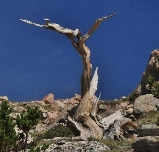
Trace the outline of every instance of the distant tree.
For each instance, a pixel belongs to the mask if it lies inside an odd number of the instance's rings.
[[[151,75],[149,75],[148,78],[148,82],[150,93],[151,93],[155,96],[153,97],[159,98],[159,82],[154,80],[156,79]]]
[[[23,149],[25,151],[27,147],[27,144],[28,134],[31,129],[33,129],[34,126],[37,125],[41,117],[41,110],[39,110],[39,107],[35,106],[37,107],[33,107],[27,106],[27,113],[25,114],[21,113],[20,116],[18,115],[16,120],[18,128],[22,130],[25,135],[25,139]]]
[[[151,88],[154,83],[155,79],[153,76],[149,74],[148,77],[148,82],[150,86]]]
[[[14,128],[16,124],[16,123],[13,122],[13,117],[10,116],[10,114],[12,111],[12,110],[9,105],[7,100],[1,100],[2,102],[0,110],[0,151],[3,152],[9,152],[13,150],[16,146],[16,142],[18,138],[18,135],[17,137],[16,132]]]

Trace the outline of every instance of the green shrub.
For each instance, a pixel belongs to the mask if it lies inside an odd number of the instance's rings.
[[[138,96],[139,95],[135,92],[131,93],[128,97],[129,101],[134,102],[135,100]]]
[[[155,96],[153,97],[159,98],[159,84],[156,80],[155,82],[155,78],[153,76],[149,75],[148,78],[148,83],[150,87],[150,93],[151,93]]]
[[[66,126],[64,126],[60,124],[60,125],[54,127],[47,131],[43,136],[44,139],[50,139],[56,137],[69,137],[73,136],[73,134],[71,130]]]
[[[140,117],[139,123],[142,124],[155,124],[157,121],[159,117],[159,115],[158,111],[150,111],[147,113],[143,113]]]
[[[21,113],[20,116],[18,115],[16,120],[18,128],[22,130],[25,135],[25,140],[23,149],[25,152],[27,145],[28,134],[31,129],[33,129],[34,126],[37,125],[40,120],[41,116],[41,110],[40,112],[39,107],[35,106],[37,107],[33,107],[27,106],[27,113],[25,114]]]
[[[10,114],[12,111],[12,110],[9,105],[7,100],[2,100],[2,102],[0,112],[0,152],[7,152],[12,150],[16,147],[16,143],[18,138],[16,134],[16,132],[14,128],[16,124],[13,122],[13,118],[10,115]]]
[[[45,152],[46,149],[49,148],[49,144],[44,143],[43,146],[39,146],[41,147],[37,146],[37,148],[35,145],[31,146],[31,150],[30,148],[29,152]]]
[[[41,149],[43,151],[45,151],[48,147],[49,149],[49,144],[44,143]]]
[[[159,84],[156,80],[153,85],[152,91],[151,91],[153,95],[157,98],[159,98]]]
[[[150,86],[150,88],[153,84],[155,80],[155,78],[151,75],[149,73],[148,79],[148,83]]]

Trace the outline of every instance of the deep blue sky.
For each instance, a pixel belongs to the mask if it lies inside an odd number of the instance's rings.
[[[19,20],[20,18],[29,20],[37,23],[44,24],[43,18],[49,18],[51,22],[57,23],[65,27],[73,29],[80,28],[84,35],[93,24],[95,19],[117,12],[116,16],[103,22],[97,30],[86,42],[91,51],[91,61],[93,65],[93,72],[95,67],[99,67],[99,79],[97,96],[101,92],[102,94],[101,99],[110,99],[119,98],[124,95],[131,93],[141,80],[142,74],[146,67],[149,58],[150,52],[159,47],[159,0],[102,0],[98,1],[88,0],[36,0],[29,1],[23,0],[18,0],[14,1],[10,0],[0,0],[0,76],[0,96],[4,95],[8,96],[10,100],[15,101],[41,100],[46,94],[51,93],[55,94],[55,99],[72,97],[76,93],[80,93],[80,78],[82,70],[82,64],[80,56],[73,47],[70,42],[65,36],[52,31],[47,30],[23,23]]]

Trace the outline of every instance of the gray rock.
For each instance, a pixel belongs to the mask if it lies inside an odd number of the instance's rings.
[[[51,144],[47,150],[45,151],[48,152],[55,152],[59,151],[66,152],[96,152],[109,151],[110,149],[109,147],[103,144],[96,141],[92,141],[88,142],[84,141],[72,142],[68,142],[62,141],[60,142],[59,142],[55,144]]]
[[[151,111],[157,111],[157,109],[155,105],[159,106],[159,99],[155,98],[152,94],[145,94],[147,95],[142,95],[139,97],[135,99],[134,106],[134,111],[138,111],[138,110],[143,113]]]
[[[122,101],[126,101],[127,99],[127,97],[126,96],[122,96],[121,99]]]

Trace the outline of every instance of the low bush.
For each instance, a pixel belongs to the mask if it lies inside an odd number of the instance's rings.
[[[16,147],[18,136],[17,137],[16,132],[14,128],[16,124],[13,120],[13,116],[12,118],[10,115],[12,111],[12,110],[9,105],[9,102],[8,101],[3,99],[2,101],[1,99],[2,103],[0,109],[0,152],[7,152],[12,150]]]
[[[66,126],[64,126],[60,124],[60,125],[54,127],[49,130],[43,135],[43,139],[50,139],[56,137],[69,137],[73,136],[73,134],[71,130]]]
[[[155,96],[153,97],[159,98],[159,82],[154,80],[156,79],[151,75],[148,76],[148,81],[150,92],[151,93]]]
[[[139,123],[142,124],[153,124],[157,123],[159,116],[159,112],[157,111],[151,111],[147,113],[141,115],[140,118]]]
[[[129,101],[134,102],[135,100],[138,96],[138,94],[134,92],[132,93],[128,96]]]

